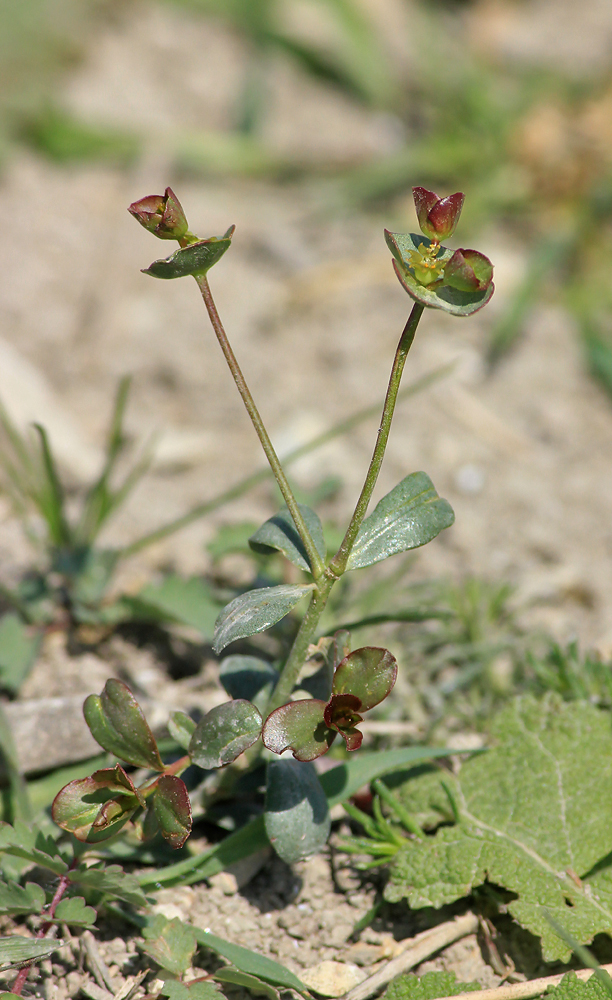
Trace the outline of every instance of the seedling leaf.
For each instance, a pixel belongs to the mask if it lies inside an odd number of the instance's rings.
[[[144,943],[141,947],[144,952],[152,958],[164,969],[176,976],[182,975],[190,966],[197,947],[194,929],[178,919],[167,920],[163,915],[158,914],[153,919],[143,930]]]
[[[197,726],[190,741],[188,752],[193,762],[204,769],[214,769],[230,763],[259,738],[262,725],[262,718],[256,707],[251,703],[242,699],[237,699],[212,708]]]
[[[325,794],[312,764],[282,759],[268,763],[268,776],[264,817],[265,828],[270,842],[279,856],[289,864],[316,854],[327,842],[331,826],[331,822]]]
[[[253,551],[262,554],[270,554],[276,551],[282,552],[293,564],[310,573],[311,568],[305,548],[288,508],[284,507],[276,514],[262,525],[249,539],[249,544]],[[326,551],[322,525],[316,512],[306,505],[298,504],[299,508],[321,559],[325,561]]]
[[[92,907],[86,905],[83,897],[76,896],[62,899],[57,906],[54,914],[53,921],[59,923],[59,922],[71,925],[90,926],[95,923],[97,916],[96,910]]]
[[[215,625],[214,650],[218,653],[230,643],[263,631],[281,620],[298,602],[302,597],[312,589],[312,585],[278,585],[249,591],[232,600],[220,614]]]
[[[417,548],[429,542],[454,522],[454,514],[448,501],[439,497],[429,476],[422,472],[417,472],[406,477],[378,503],[371,515],[363,521],[346,567],[350,570],[366,567],[397,553]]]
[[[6,853],[26,860],[51,871],[58,875],[62,875],[67,872],[68,866],[64,860],[59,856],[56,844],[50,837],[46,837],[35,827],[29,826],[21,821],[17,821],[12,826],[7,823],[0,822],[0,853]]]
[[[158,781],[153,800],[153,808],[163,837],[172,847],[177,848],[182,846],[190,834],[192,825],[191,804],[185,783],[178,777],[170,775],[162,775]]]
[[[86,721],[94,737],[103,748],[117,757],[137,767],[144,767],[163,772],[163,765],[158,752],[157,745],[140,707],[127,686],[119,680],[112,678],[106,682],[102,695],[90,695],[85,701],[83,710]]]
[[[14,882],[2,882],[0,884],[0,914],[19,914],[40,913],[45,905],[45,893],[42,887],[37,884],[29,882],[23,887]]]
[[[143,273],[162,279],[171,279],[191,275],[205,275],[210,268],[220,259],[230,246],[233,233],[235,227],[231,226],[223,237],[213,237],[196,242],[184,248],[180,248],[167,258],[154,261],[147,269],[143,269]]]
[[[148,901],[135,876],[130,873],[124,871],[120,865],[111,865],[106,867],[101,864],[88,867],[82,866],[68,873],[68,877],[71,882],[95,891],[114,899],[121,900],[136,906],[146,906]]]
[[[516,894],[517,898],[507,904],[509,912],[524,927],[541,938],[545,961],[568,960],[571,950],[552,928],[545,911],[580,944],[589,943],[598,932],[612,932],[612,897],[609,868],[594,869],[612,850],[612,829],[608,820],[612,809],[612,736],[608,717],[586,702],[565,703],[551,696],[540,702],[523,696],[498,717],[491,733],[497,745],[486,754],[473,757],[464,764],[457,778],[447,780],[461,817],[457,825],[440,827],[434,836],[402,848],[395,858],[385,896],[391,902],[406,897],[411,907],[440,906],[463,897],[487,880]]]

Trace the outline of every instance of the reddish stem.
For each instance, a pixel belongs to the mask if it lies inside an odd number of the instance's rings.
[[[36,935],[36,939],[40,939],[45,937],[52,925],[52,921],[57,907],[67,889],[70,884],[70,880],[67,873],[61,876],[55,893],[47,909],[46,914],[49,919],[42,924]],[[19,970],[13,985],[11,992],[20,996],[27,979],[30,971],[34,964],[34,959]],[[78,859],[74,858],[68,870],[69,871],[73,870],[78,863]]]

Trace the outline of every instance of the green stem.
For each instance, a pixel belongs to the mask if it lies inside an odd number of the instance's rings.
[[[350,553],[362,523],[365,517],[380,470],[385,452],[406,358],[413,342],[417,327],[424,310],[423,304],[415,303],[402,333],[394,359],[376,443],[363,488],[340,548],[328,566],[326,573],[333,578],[339,578],[345,571]]]
[[[280,462],[262,420],[230,344],[215,305],[206,275],[195,276],[195,277],[216,335],[239,392],[241,396],[271,468],[307,553],[313,576],[317,580],[324,572],[324,565],[305,522]]]

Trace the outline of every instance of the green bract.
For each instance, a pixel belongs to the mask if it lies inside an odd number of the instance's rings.
[[[428,307],[437,308],[457,316],[468,316],[479,310],[489,301],[494,291],[494,285],[492,281],[483,289],[471,291],[460,290],[445,283],[424,285],[417,279],[410,255],[420,253],[419,249],[422,245],[427,252],[433,243],[427,237],[416,234],[396,234],[385,230],[385,239],[394,257],[394,267],[400,282],[411,297],[417,302]],[[436,263],[444,264],[452,258],[455,252],[447,247],[441,245],[435,259]]]
[[[210,268],[222,257],[231,244],[231,240],[235,227],[231,226],[222,237],[212,237],[192,243],[184,248],[180,248],[167,258],[154,261],[148,268],[142,269],[143,273],[162,279],[172,279],[190,275],[195,276],[205,275]]]

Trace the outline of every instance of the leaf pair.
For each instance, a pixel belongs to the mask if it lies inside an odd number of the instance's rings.
[[[311,761],[327,752],[338,733],[344,738],[348,750],[359,749],[363,736],[356,726],[363,719],[359,713],[369,710],[386,698],[394,685],[397,674],[397,662],[388,650],[376,647],[363,647],[347,655],[338,665],[334,673],[331,697],[327,703],[318,699],[307,699],[288,703],[275,710],[267,719],[262,732],[262,739],[267,748],[278,754],[290,748],[297,761]]]

